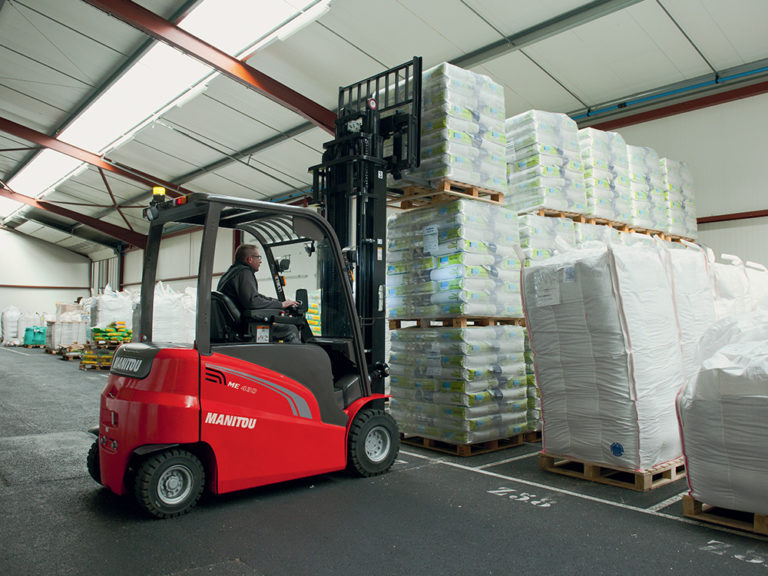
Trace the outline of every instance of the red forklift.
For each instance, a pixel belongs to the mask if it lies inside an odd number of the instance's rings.
[[[96,438],[87,458],[88,471],[97,482],[118,495],[133,494],[141,507],[155,517],[168,518],[188,512],[205,490],[217,494],[347,469],[365,478],[389,471],[399,451],[398,425],[386,410],[385,317],[387,174],[399,177],[403,170],[419,165],[421,102],[421,58],[416,59],[340,90],[335,139],[326,143],[321,165],[313,166],[313,207],[300,207],[211,194],[193,194],[171,200],[155,200],[143,211],[150,224],[144,259],[138,323],[134,324],[134,341],[116,349],[106,387],[102,393],[98,428],[92,430]],[[312,271],[304,280],[319,298],[320,325],[312,329],[306,319],[308,296],[306,287],[296,292],[296,309],[240,311],[227,296],[213,289],[215,250],[221,229],[235,230],[250,242],[259,245],[279,300],[285,300],[285,259],[278,253],[296,247],[307,256],[303,269]],[[186,345],[153,339],[156,272],[165,236],[180,229],[195,232],[189,238],[200,238],[194,341]],[[295,324],[301,335],[301,343],[275,342],[270,333],[277,324]]]

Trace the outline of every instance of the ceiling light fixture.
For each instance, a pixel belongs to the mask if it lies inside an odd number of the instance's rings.
[[[103,155],[130,141],[136,133],[174,107],[183,105],[202,93],[218,74],[205,65],[162,43],[158,42],[58,135],[59,139],[75,146]],[[270,37],[285,39],[329,10],[331,0],[205,0],[180,23],[179,27],[233,56],[244,59],[269,43],[262,42]],[[73,176],[81,166],[81,162],[52,150],[42,150],[8,182],[11,188],[31,197],[40,197]],[[6,216],[19,207],[17,202],[0,198],[0,217]]]

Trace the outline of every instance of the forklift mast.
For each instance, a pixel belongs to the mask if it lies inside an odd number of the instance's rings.
[[[322,163],[310,168],[313,174],[313,202],[320,205],[322,214],[330,223],[337,235],[351,273],[357,311],[360,319],[366,359],[371,377],[371,388],[374,393],[384,393],[385,362],[387,177],[401,178],[403,170],[417,167],[420,162],[421,102],[421,57],[415,57],[411,61],[346,87],[339,88],[338,116],[335,126],[335,139],[324,144]],[[341,308],[342,303],[325,301],[320,320],[325,325],[338,321],[332,310]],[[325,294],[339,293],[329,287],[321,286]]]

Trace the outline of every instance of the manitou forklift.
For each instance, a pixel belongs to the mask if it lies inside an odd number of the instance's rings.
[[[412,61],[340,90],[335,139],[325,145],[322,164],[312,167],[315,209],[209,194],[194,194],[169,201],[155,199],[143,214],[151,222],[144,256],[139,325],[134,327],[134,341],[115,351],[107,385],[101,395],[99,426],[92,431],[97,437],[87,457],[88,470],[95,480],[116,494],[133,494],[141,507],[161,519],[185,513],[195,505],[204,489],[216,494],[346,469],[366,477],[389,471],[400,448],[396,423],[385,410],[384,381],[388,371],[385,362],[386,176],[418,165],[421,104],[421,58]],[[285,300],[282,258],[274,252],[302,245],[316,275],[312,288],[320,294],[320,322],[313,332],[306,320],[307,290],[299,290],[296,299],[303,305],[285,314],[278,310],[240,311],[226,295],[212,289],[214,252],[221,228],[233,230],[259,243],[279,300]],[[200,240],[194,344],[169,344],[153,339],[156,273],[164,233],[184,229],[195,231]],[[294,324],[301,334],[302,343],[275,342],[271,334],[275,324]]]

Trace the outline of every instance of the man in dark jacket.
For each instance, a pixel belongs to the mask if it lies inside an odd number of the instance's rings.
[[[300,304],[296,301],[292,300],[282,301],[260,294],[255,274],[259,270],[262,259],[257,247],[251,244],[242,244],[236,249],[234,262],[219,280],[217,290],[230,298],[242,313],[248,310],[275,309],[279,310]],[[272,336],[274,340],[281,340],[292,343],[300,343],[298,328],[292,325],[278,324],[272,324]]]

